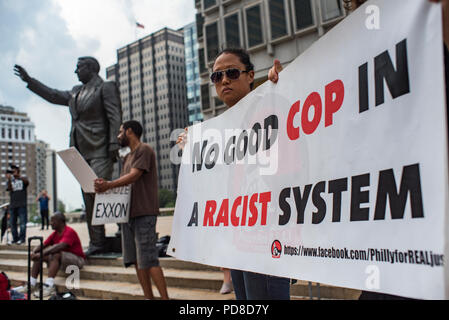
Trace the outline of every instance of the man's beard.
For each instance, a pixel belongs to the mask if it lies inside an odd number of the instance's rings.
[[[123,148],[129,146],[129,140],[125,137],[123,137],[123,138],[119,140],[119,145]]]

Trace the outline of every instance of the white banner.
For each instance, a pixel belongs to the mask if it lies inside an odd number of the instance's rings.
[[[93,208],[92,225],[100,225],[112,223],[127,223],[129,220],[130,204],[131,190],[131,186],[127,186],[111,189],[103,193],[97,193],[95,196],[95,203]]]
[[[447,297],[448,282],[443,265],[448,221],[448,183],[446,109],[444,86],[441,6],[423,0],[403,1],[377,1],[367,3],[331,30],[281,72],[278,84],[265,83],[220,116],[190,127],[179,176],[177,199],[170,245],[167,253],[180,259],[211,265],[281,276],[343,287],[387,293],[416,298],[438,299]]]

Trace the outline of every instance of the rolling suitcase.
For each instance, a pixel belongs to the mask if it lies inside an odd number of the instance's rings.
[[[27,295],[27,299],[31,301],[31,286],[30,282],[31,272],[31,242],[34,240],[39,240],[40,242],[40,276],[39,281],[40,279],[39,290],[39,300],[43,300],[43,237],[42,237],[34,236],[36,237],[32,237],[28,238],[28,265],[27,286],[28,290]]]

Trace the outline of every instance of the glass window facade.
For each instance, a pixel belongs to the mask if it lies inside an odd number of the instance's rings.
[[[343,9],[340,0],[320,0],[321,2],[321,7],[322,21],[325,22],[334,19],[343,15]]]
[[[216,0],[203,0],[204,8],[205,9],[207,9],[214,6],[215,4],[216,6]]]
[[[263,44],[262,20],[261,15],[261,5],[257,5],[246,9],[247,28],[248,42],[248,47],[253,47],[258,45]]]
[[[288,34],[287,25],[287,21],[285,11],[285,5],[284,0],[268,0],[269,10],[270,21],[271,33],[271,39],[273,40],[284,36]]]
[[[312,9],[311,2],[310,0],[294,0],[294,10],[296,22],[296,30],[299,30],[304,29],[313,25],[314,25],[313,13]]]
[[[209,90],[209,86],[208,84],[205,84],[201,85],[201,97],[203,111],[204,110],[210,109]]]
[[[204,48],[202,48],[198,50],[198,55],[200,67],[200,72],[201,74],[207,72],[206,64],[205,61]]]
[[[239,17],[237,13],[232,15],[225,17],[224,21],[225,23],[226,45],[228,47],[240,47],[241,45],[240,38]]]
[[[196,28],[196,24],[192,23],[184,28],[185,63],[186,77],[187,101],[189,124],[193,124],[194,122],[203,120],[203,116],[201,112],[200,83],[201,80],[199,74],[199,64],[198,45]]]
[[[210,62],[214,60],[219,51],[218,50],[219,46],[218,33],[218,22],[217,24],[216,22],[209,25],[207,25],[205,29],[206,35],[207,59]]]

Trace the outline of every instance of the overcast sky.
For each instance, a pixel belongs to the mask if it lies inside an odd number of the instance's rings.
[[[66,90],[79,83],[74,72],[77,58],[81,56],[95,56],[101,64],[100,76],[105,78],[105,69],[116,62],[116,50],[135,40],[144,36],[167,26],[174,29],[180,28],[195,20],[194,0],[173,0],[167,1],[145,0],[0,0],[0,104],[12,106],[19,111],[27,112],[36,127],[35,132],[37,138],[46,142],[56,151],[69,147],[70,116],[67,107],[52,105],[29,91],[24,83],[13,74],[13,64],[20,64],[34,77],[51,87]],[[58,197],[72,209],[81,207],[82,201],[79,185],[62,162],[58,158]],[[136,21],[144,25],[146,29],[136,29],[135,25]]]

